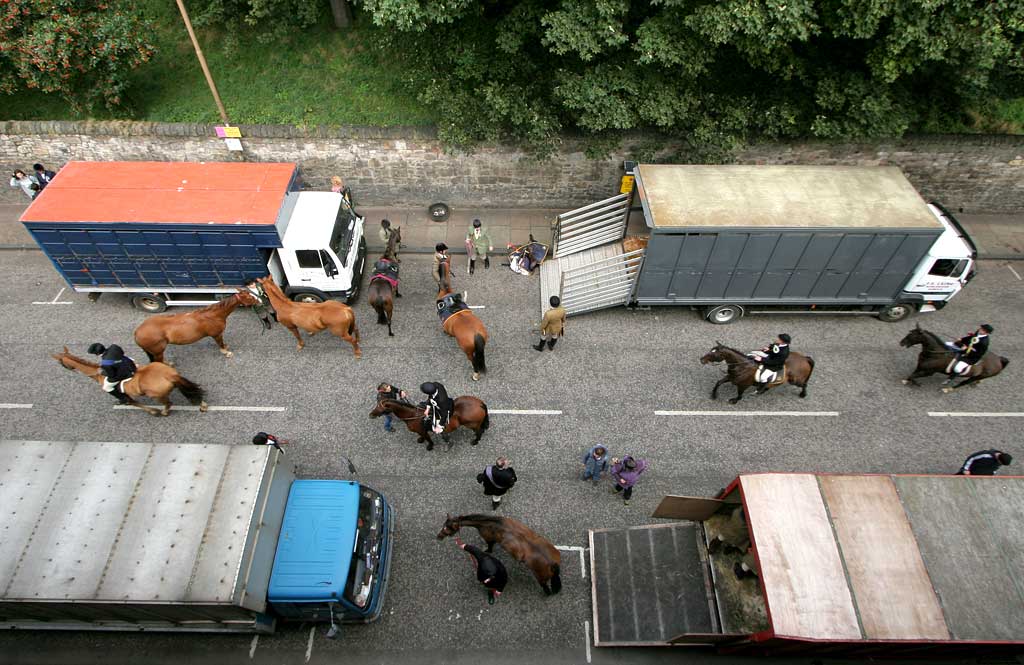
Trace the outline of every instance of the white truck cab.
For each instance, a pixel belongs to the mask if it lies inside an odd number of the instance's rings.
[[[921,261],[913,275],[904,288],[904,300],[916,299],[922,301],[919,311],[925,312],[939,310],[974,277],[977,254],[976,247],[952,215],[935,202],[928,204],[929,209],[943,225],[944,230]]]

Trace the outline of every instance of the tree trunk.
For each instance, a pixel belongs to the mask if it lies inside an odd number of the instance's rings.
[[[346,0],[330,0],[330,4],[334,19],[335,26],[340,29],[351,27],[352,22],[351,11]]]

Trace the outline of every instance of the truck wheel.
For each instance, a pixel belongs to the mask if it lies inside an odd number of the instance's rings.
[[[134,308],[150,313],[159,313],[164,312],[167,308],[166,300],[162,296],[155,294],[137,294],[132,299],[132,304]]]
[[[321,303],[325,300],[320,296],[311,292],[300,292],[292,295],[292,300],[301,303]]]
[[[896,303],[882,307],[879,311],[878,316],[880,320],[887,322],[897,322],[903,320],[914,311],[914,306],[906,303]]]
[[[743,316],[743,309],[737,305],[721,305],[707,310],[705,316],[708,321],[712,323],[722,325],[731,323],[737,320]]]

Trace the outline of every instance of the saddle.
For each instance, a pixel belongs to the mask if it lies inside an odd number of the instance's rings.
[[[452,293],[436,301],[437,312],[442,326],[453,316],[461,312],[469,310],[469,306],[464,302],[460,293]]]
[[[382,261],[375,265],[375,270],[370,281],[381,279],[387,281],[396,290],[399,282],[398,274],[399,270],[398,266],[393,263],[386,261]],[[382,263],[386,265],[381,266]]]

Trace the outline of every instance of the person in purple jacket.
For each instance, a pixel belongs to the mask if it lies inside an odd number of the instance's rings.
[[[624,505],[628,506],[632,495],[633,489],[639,477],[648,467],[646,460],[634,458],[633,456],[627,455],[620,460],[616,458],[612,460],[612,467],[611,474],[615,484],[613,493],[623,492]]]

